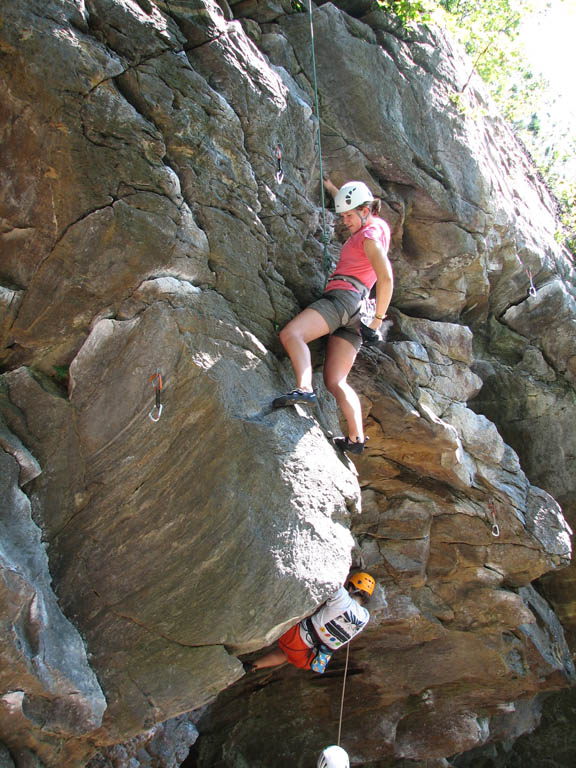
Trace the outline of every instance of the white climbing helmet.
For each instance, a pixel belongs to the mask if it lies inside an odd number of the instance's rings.
[[[339,746],[334,745],[325,748],[322,752],[318,759],[317,768],[350,768],[349,758],[347,752]]]
[[[339,189],[335,196],[335,209],[337,213],[342,213],[350,211],[365,203],[373,201],[374,197],[365,183],[358,181],[353,181],[345,184]]]

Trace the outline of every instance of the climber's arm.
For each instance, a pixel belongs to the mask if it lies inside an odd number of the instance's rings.
[[[364,251],[376,273],[377,277],[376,288],[376,315],[385,316],[391,300],[393,291],[393,277],[392,268],[384,246],[379,242],[366,238],[363,242]],[[370,323],[370,327],[376,330],[380,327],[382,320],[375,317],[373,321]]]

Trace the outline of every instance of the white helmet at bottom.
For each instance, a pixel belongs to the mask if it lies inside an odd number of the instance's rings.
[[[318,759],[317,768],[350,768],[349,758],[347,752],[339,746],[334,745],[325,748]]]
[[[336,212],[341,214],[352,210],[366,203],[374,201],[374,197],[365,183],[360,181],[353,181],[345,184],[339,189],[334,198]]]

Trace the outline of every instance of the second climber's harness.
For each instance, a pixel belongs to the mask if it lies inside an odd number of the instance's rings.
[[[311,617],[307,617],[302,622],[309,637],[310,643],[311,641],[316,648],[324,644],[319,636],[315,628]]]
[[[310,668],[314,671],[320,674],[324,673],[325,669],[333,654],[333,649],[327,647],[322,641],[317,633],[310,616],[302,622],[310,640],[313,644],[312,652],[314,653],[311,663]]]

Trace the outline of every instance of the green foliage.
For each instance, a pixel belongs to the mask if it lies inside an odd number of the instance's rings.
[[[576,255],[576,183],[564,178],[556,188],[556,193],[559,201],[560,209],[560,216],[563,227],[557,234],[557,240],[568,248],[573,255]]]
[[[474,68],[485,81],[490,84],[494,96],[498,99],[506,88],[509,74],[524,67],[516,43],[523,15],[534,12],[534,0],[483,0],[477,3],[470,0],[438,0],[439,5],[446,13],[444,17],[446,25],[452,34],[463,46],[472,59]]]
[[[376,5],[385,10],[392,13],[397,17],[404,27],[409,27],[411,23],[427,23],[431,17],[430,15],[435,3],[427,0],[376,0]]]
[[[472,62],[469,76],[462,90],[466,91],[473,73],[477,72],[487,84],[504,117],[510,122],[532,157],[543,178],[558,201],[562,230],[559,237],[572,252],[576,254],[576,160],[576,133],[571,123],[567,125],[555,117],[549,85],[545,78],[532,72],[519,41],[520,26],[524,18],[537,13],[544,13],[553,5],[551,0],[442,0],[378,0],[377,5],[395,15],[404,27],[433,22],[445,27],[470,55]],[[461,112],[473,117],[467,110],[462,93],[455,93],[451,101]]]
[[[455,91],[449,95],[450,102],[453,104],[459,113],[468,117],[473,120],[484,118],[486,115],[486,109],[481,106],[476,106],[475,108],[471,109],[462,92],[457,92]]]
[[[54,375],[54,379],[59,383],[63,384],[67,383],[68,379],[69,371],[69,367],[61,365],[54,365],[53,367]]]

